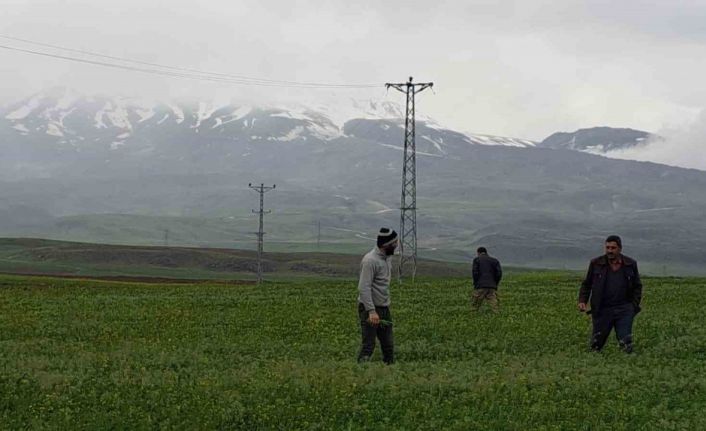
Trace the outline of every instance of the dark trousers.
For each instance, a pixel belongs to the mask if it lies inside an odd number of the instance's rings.
[[[376,307],[375,309],[381,320],[385,320],[376,327],[372,326],[368,321],[368,313],[360,302],[358,305],[358,312],[361,328],[362,341],[360,351],[358,357],[358,362],[365,362],[370,360],[374,350],[376,337],[379,339],[383,355],[383,361],[387,364],[392,364],[394,361],[394,347],[392,322],[389,307]]]
[[[593,326],[593,332],[591,342],[591,349],[598,351],[602,349],[613,327],[621,348],[632,351],[632,328],[635,311],[634,305],[629,303],[622,305],[600,309],[597,313],[592,316]]]

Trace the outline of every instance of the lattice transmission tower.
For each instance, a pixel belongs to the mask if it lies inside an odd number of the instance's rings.
[[[393,88],[406,94],[406,106],[405,129],[402,182],[402,189],[400,211],[400,259],[398,269],[398,277],[400,281],[409,274],[413,282],[416,274],[417,258],[416,187],[416,155],[415,132],[415,95],[425,89],[433,87],[433,83],[414,83],[411,76],[408,82],[402,83],[386,83],[386,88]]]

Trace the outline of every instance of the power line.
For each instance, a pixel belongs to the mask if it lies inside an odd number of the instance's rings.
[[[217,82],[231,84],[273,87],[308,88],[340,88],[342,87],[321,86],[269,83],[248,81],[225,78],[219,78],[215,76],[208,76],[174,72],[164,70],[152,69],[106,62],[54,54],[14,47],[4,45],[0,45],[1,49],[11,50],[41,56],[72,61],[82,63],[118,69],[148,73],[165,76],[184,78]],[[362,87],[345,87],[348,88],[364,88]]]
[[[2,49],[11,50],[32,55],[42,56],[94,65],[168,76],[205,80],[243,85],[308,88],[326,88],[337,89],[374,88],[380,86],[376,84],[344,84],[294,81],[249,77],[248,76],[205,71],[194,69],[136,60],[124,57],[113,56],[90,51],[77,49],[19,38],[0,34],[0,38],[21,42],[33,45],[111,60],[132,64],[122,64],[111,62],[87,59],[73,56],[6,45],[0,45]]]
[[[187,68],[137,60],[124,57],[113,56],[86,50],[77,49],[19,38],[0,34],[0,38],[17,41],[34,45],[46,47],[98,57],[149,66],[163,68],[175,71],[209,75],[224,78],[243,80],[255,82],[277,84],[285,84],[309,86],[321,86],[341,88],[379,87],[379,84],[346,84],[324,83],[305,82],[247,77],[249,76],[204,71],[196,69]]]

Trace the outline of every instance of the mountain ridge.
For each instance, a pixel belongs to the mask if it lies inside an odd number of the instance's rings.
[[[108,115],[98,116],[107,127],[97,127],[96,115],[105,105],[104,100],[92,101],[93,111],[73,110],[69,103],[53,103],[56,108],[43,117],[45,109],[12,115],[20,105],[0,117],[0,235],[41,237],[92,242],[135,242],[141,244],[160,244],[169,229],[171,241],[181,245],[251,247],[251,210],[257,202],[247,183],[277,183],[277,190],[268,195],[268,239],[271,245],[285,249],[309,250],[319,245],[312,226],[320,223],[324,228],[322,247],[346,249],[356,253],[370,246],[369,232],[376,232],[380,225],[397,226],[404,125],[400,118],[356,118],[339,125],[321,112],[289,112],[285,110],[237,107],[217,113],[199,105],[194,111],[165,106],[150,116],[147,109],[126,114],[134,133],[117,145],[115,138],[125,132]],[[622,233],[630,254],[654,266],[666,258],[659,252],[665,243],[678,242],[681,248],[667,257],[669,265],[702,266],[706,235],[700,228],[706,207],[706,172],[643,162],[612,159],[575,150],[555,150],[532,145],[482,145],[464,134],[421,119],[417,124],[417,195],[420,253],[429,258],[466,259],[476,245],[484,245],[510,263],[529,266],[579,267],[586,257],[599,253],[602,239],[610,233]],[[49,121],[66,126],[63,137],[47,134]],[[23,134],[12,128],[20,118],[31,133]]]

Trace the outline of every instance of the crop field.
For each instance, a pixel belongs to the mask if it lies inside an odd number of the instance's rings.
[[[510,273],[501,286],[501,312],[496,316],[486,309],[474,315],[469,308],[470,285],[463,279],[431,279],[392,288],[397,363],[383,366],[377,348],[374,362],[360,365],[355,362],[359,342],[355,280],[270,282],[260,286],[220,282],[157,284],[61,279],[44,277],[0,276],[0,429],[296,429],[565,430],[706,430],[706,327],[703,316],[706,294],[705,279],[645,278],[644,310],[635,320],[636,353],[627,356],[618,349],[613,335],[602,354],[590,353],[586,348],[591,322],[574,308],[580,274],[553,272]]]

